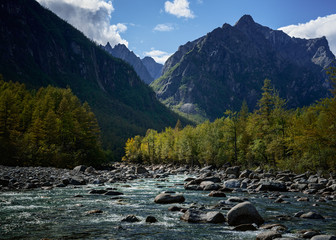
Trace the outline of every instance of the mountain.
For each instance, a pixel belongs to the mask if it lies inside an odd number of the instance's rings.
[[[163,66],[163,65],[156,62],[153,58],[147,56],[142,59],[142,61],[143,63],[154,80],[160,77],[162,72]]]
[[[22,0],[18,1],[2,0],[0,6],[0,72],[7,81],[12,80],[24,83],[31,89],[52,85],[56,87],[70,87],[75,95],[83,102],[88,102],[96,116],[101,129],[103,146],[107,149],[112,150],[115,158],[120,158],[123,154],[125,142],[128,138],[138,134],[144,135],[148,128],[160,130],[168,126],[174,126],[180,117],[173,113],[157,100],[155,94],[149,86],[142,82],[132,67],[123,61],[113,57],[87,38],[83,34],[48,10],[42,7],[34,0]]]
[[[149,72],[139,57],[136,56],[133,51],[131,51],[123,44],[118,44],[112,48],[110,44],[108,42],[103,48],[114,57],[119,58],[125,61],[131,65],[134,69],[138,75],[145,83],[150,84],[154,79],[150,74]]]
[[[242,101],[246,100],[250,109],[255,108],[257,100],[261,97],[261,88],[265,78],[270,78],[274,86],[279,92],[280,96],[287,99],[289,107],[297,107],[311,104],[316,100],[327,96],[329,84],[326,80],[327,76],[324,72],[324,68],[328,67],[335,58],[329,48],[328,43],[325,37],[314,39],[306,39],[292,38],[281,31],[274,30],[256,23],[251,16],[245,15],[233,26],[225,24],[202,37],[179,47],[178,51],[173,54],[166,62],[163,69],[163,76],[156,80],[151,84],[160,100],[168,106],[183,113],[196,117],[214,119],[223,115],[226,109],[239,110]]]

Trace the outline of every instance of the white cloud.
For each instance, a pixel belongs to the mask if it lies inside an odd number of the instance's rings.
[[[162,51],[158,50],[156,50],[152,48],[150,52],[145,52],[144,54],[145,56],[149,56],[153,58],[156,62],[163,64],[165,63],[165,62],[172,54]]]
[[[108,41],[113,46],[119,43],[126,44],[124,45],[128,46],[128,42],[119,35],[127,30],[127,25],[119,23],[115,25],[110,25],[111,16],[114,9],[111,1],[106,2],[103,0],[37,0],[40,4],[46,7],[78,29],[83,32],[86,36],[100,44],[105,45]]]
[[[166,12],[176,16],[179,18],[182,17],[189,18],[193,18],[195,17],[193,13],[189,8],[189,4],[188,0],[174,0],[173,2],[167,1],[165,3],[165,10]]]
[[[166,32],[174,30],[174,27],[170,24],[159,24],[155,26],[153,30],[156,31]]]
[[[316,38],[324,36],[326,37],[329,43],[329,46],[332,52],[336,55],[336,14],[332,14],[324,17],[319,17],[306,23],[301,23],[297,25],[291,25],[280,28],[278,29],[283,31],[289,35],[293,37],[304,38]]]

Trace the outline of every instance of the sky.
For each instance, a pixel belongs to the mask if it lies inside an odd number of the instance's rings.
[[[233,25],[245,14],[251,15],[255,22],[273,29],[279,29],[294,37],[311,38],[326,36],[332,51],[336,56],[336,0],[36,0],[42,5],[49,9],[84,33],[88,37],[98,43],[104,45],[108,42],[113,46],[119,43],[124,44],[139,57],[152,56],[157,62],[162,63],[177,50],[179,46],[196,39],[227,23]]]

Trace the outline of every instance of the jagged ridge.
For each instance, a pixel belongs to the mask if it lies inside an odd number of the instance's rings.
[[[292,38],[281,31],[273,30],[254,22],[251,16],[245,15],[233,26],[226,24],[202,37],[179,47],[178,51],[171,56],[164,65],[163,76],[151,84],[158,96],[166,105],[183,112],[190,114],[200,114],[207,118],[214,119],[221,116],[226,109],[238,110],[244,98],[252,110],[256,105],[256,101],[260,97],[263,80],[268,77],[280,92],[280,96],[286,98],[290,107],[297,107],[310,104],[321,97],[326,97],[328,93],[328,83],[323,69],[329,66],[336,57],[331,53],[325,37],[310,40],[304,39]]]

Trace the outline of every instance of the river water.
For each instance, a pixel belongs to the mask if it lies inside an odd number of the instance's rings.
[[[162,179],[140,179],[124,183],[105,184],[104,186],[90,185],[78,187],[56,188],[49,190],[35,190],[15,192],[0,192],[0,239],[40,239],[44,238],[51,239],[254,239],[261,230],[255,231],[240,232],[232,231],[228,224],[195,224],[184,222],[178,219],[183,214],[179,212],[171,212],[167,210],[170,205],[161,205],[153,203],[155,196],[163,191],[174,191],[185,196],[187,202],[177,205],[189,207],[193,204],[208,207],[216,205],[220,201],[232,196],[245,197],[255,205],[261,216],[265,219],[266,223],[280,223],[288,227],[289,232],[282,236],[293,237],[300,229],[312,229],[319,230],[323,233],[336,235],[336,201],[318,202],[318,206],[313,206],[316,202],[312,195],[304,195],[310,197],[310,202],[298,202],[295,196],[304,196],[298,193],[283,193],[288,196],[285,200],[291,204],[274,203],[274,199],[270,199],[262,193],[250,195],[246,192],[228,193],[226,198],[214,198],[208,196],[208,192],[196,191],[186,191],[183,187],[183,181],[188,175],[177,175]],[[287,215],[291,216],[298,211],[316,211],[324,216],[325,220],[311,220],[296,218],[289,220],[279,220],[280,216]],[[109,187],[125,193],[118,198],[111,196],[89,194],[89,189],[104,189]],[[136,215],[141,221],[134,223],[121,222],[123,218],[130,214]],[[158,221],[157,223],[146,223],[145,218],[150,215],[156,217]],[[102,214],[88,214],[88,211],[97,209],[102,210]],[[228,210],[219,210],[225,215]]]

